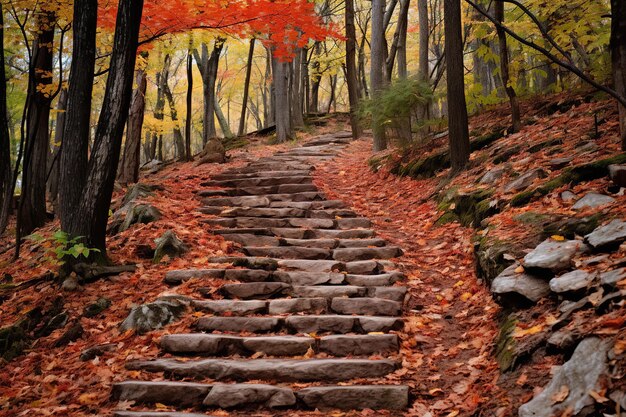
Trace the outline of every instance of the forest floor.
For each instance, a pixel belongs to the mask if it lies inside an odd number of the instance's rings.
[[[565,355],[545,355],[543,350],[512,371],[502,375],[494,353],[503,312],[477,274],[475,266],[475,228],[462,226],[457,222],[437,224],[442,215],[436,200],[428,198],[448,179],[445,169],[432,178],[418,180],[391,174],[387,166],[372,172],[367,162],[372,156],[370,142],[367,137],[346,147],[339,158],[318,165],[314,182],[329,198],[342,200],[358,214],[371,219],[379,236],[404,249],[402,264],[411,296],[405,311],[406,326],[400,333],[403,368],[387,377],[387,382],[408,384],[412,389],[412,402],[406,416],[510,416],[541,387],[548,383],[552,366],[562,363]],[[108,239],[109,256],[115,264],[137,263],[137,272],[122,274],[82,286],[75,292],[60,291],[58,282],[47,281],[17,292],[1,293],[0,322],[4,326],[16,322],[31,308],[41,306],[45,312],[60,301],[68,317],[68,324],[38,338],[20,356],[0,366],[0,416],[69,416],[104,415],[110,410],[131,406],[109,402],[112,383],[141,376],[124,368],[128,360],[158,353],[159,336],[189,327],[194,317],[188,317],[165,328],[142,335],[119,332],[118,328],[132,307],[175,291],[162,282],[168,270],[203,267],[210,257],[236,253],[237,246],[211,233],[198,210],[200,202],[195,195],[200,183],[223,171],[295,145],[267,145],[261,141],[232,153],[229,162],[219,165],[172,164],[156,174],[141,179],[143,183],[163,185],[164,190],[144,199],[164,214],[158,222],[133,227]],[[524,103],[527,126],[520,133],[501,139],[502,147],[539,143],[557,138],[564,139],[549,153],[541,151],[533,157],[523,150],[511,159],[516,171],[527,171],[560,156],[574,156],[572,163],[583,163],[618,154],[617,121],[611,101],[581,101],[566,109],[558,106],[572,97],[556,95],[543,103],[532,100]],[[513,219],[521,213],[571,213],[571,209],[556,197],[560,189],[521,208],[507,208],[489,219],[498,238],[524,240],[530,232]],[[13,263],[10,250],[0,255],[1,284],[7,283],[9,275],[16,284],[38,277],[53,269],[40,244],[26,243],[20,259]],[[191,248],[184,256],[154,264],[141,251],[167,230],[173,230]],[[605,316],[582,315],[588,333],[626,340],[622,309]],[[540,302],[518,326],[520,341],[541,331],[550,320],[555,301]],[[499,107],[471,119],[474,136],[492,132],[506,125],[506,106]],[[478,180],[492,165],[479,163],[455,179],[453,185],[473,191]],[[401,415],[397,412],[364,412],[288,412],[287,416],[350,416]],[[102,296],[112,301],[111,306],[93,319],[83,316],[84,308]],[[78,358],[87,347],[114,342],[115,349],[86,362]],[[595,136],[594,116],[601,120],[599,135],[593,139],[597,145],[593,152],[576,152],[575,144],[582,138]],[[572,191],[580,195],[589,190],[605,191],[611,184],[606,177],[577,185]],[[84,330],[80,339],[63,346],[55,345],[72,324],[79,322]],[[604,212],[605,216],[626,217],[626,197],[614,194],[617,202]],[[345,120],[339,120],[304,136],[309,137],[346,128]],[[190,281],[176,288],[176,294],[193,294],[196,284]],[[60,226],[53,222],[39,232],[45,235],[52,235]],[[10,235],[0,239],[0,249],[11,246]],[[119,203],[125,191],[118,189],[113,203]],[[436,142],[426,145],[431,152],[443,144]],[[472,161],[482,161],[480,153],[473,153]],[[260,412],[234,415],[277,415]],[[612,258],[623,258],[625,254],[621,249]],[[534,187],[548,180],[536,179]],[[511,199],[506,193],[497,197]],[[212,415],[230,415],[224,411]]]

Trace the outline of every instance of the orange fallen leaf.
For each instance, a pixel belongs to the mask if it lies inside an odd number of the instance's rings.
[[[552,395],[551,399],[556,403],[560,403],[564,401],[568,396],[570,391],[568,386],[564,385],[559,389],[559,391]]]

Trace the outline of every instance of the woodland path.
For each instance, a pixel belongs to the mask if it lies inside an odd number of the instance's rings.
[[[403,328],[403,313],[407,288],[401,285],[405,278],[391,259],[402,257],[402,250],[377,237],[370,220],[359,216],[338,200],[328,200],[313,182],[314,164],[333,159],[351,140],[349,132],[319,136],[300,147],[257,160],[244,167],[225,172],[202,184],[206,189],[199,191],[207,223],[214,228],[213,232],[241,245],[244,256],[213,258],[208,261],[216,268],[172,271],[165,276],[168,284],[177,285],[189,279],[221,279],[229,282],[216,291],[199,292],[197,299],[184,298],[197,322],[187,333],[165,335],[159,340],[163,358],[130,361],[125,365],[139,377],[113,385],[112,400],[133,401],[142,409],[155,411],[116,411],[116,417],[194,417],[205,411],[223,415],[221,410],[294,409],[359,409],[404,410],[409,406],[409,386],[392,383],[384,377],[402,368],[398,331]],[[179,411],[162,412],[163,404]]]

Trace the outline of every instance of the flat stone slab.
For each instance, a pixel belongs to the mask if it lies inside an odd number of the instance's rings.
[[[320,286],[293,286],[289,294],[293,297],[312,298],[320,297],[324,298],[347,297],[362,297],[366,296],[368,292],[368,288],[348,285],[333,285],[325,286],[320,285]]]
[[[203,405],[207,407],[227,408],[234,408],[250,406],[264,406],[269,408],[288,407],[296,404],[296,397],[291,389],[269,385],[257,384],[216,384],[211,390],[204,400]]]
[[[323,200],[321,201],[307,201],[303,202],[287,201],[277,201],[270,203],[270,207],[283,208],[297,208],[303,210],[320,210],[338,208],[344,208],[345,204],[340,200]]]
[[[326,229],[317,229],[315,230],[311,230],[309,236],[306,238],[323,238],[346,239],[362,239],[371,238],[377,235],[374,230],[366,229],[346,229],[342,230]]]
[[[523,263],[526,269],[546,270],[556,273],[570,268],[574,257],[587,251],[587,246],[581,242],[576,240],[557,241],[549,239],[540,244],[532,251],[525,256]]]
[[[279,246],[280,243],[278,238],[274,236],[269,236],[253,234],[236,234],[231,234],[223,235],[224,239],[228,241],[232,241],[239,244],[243,246]]]
[[[350,274],[354,274],[358,275],[362,274],[366,275],[373,274],[377,274],[382,272],[386,269],[383,264],[372,260],[365,261],[359,261],[349,262],[345,263],[344,271]]]
[[[346,270],[346,265],[342,262],[331,260],[297,260],[278,260],[277,262],[279,267],[287,270],[296,271],[326,273]]]
[[[622,267],[624,268],[620,268],[613,270],[604,272],[600,274],[600,280],[602,285],[615,286],[619,282],[626,279],[626,267]]]
[[[293,170],[285,171],[287,170],[273,171],[261,171],[249,173],[242,173],[234,171],[232,172],[217,174],[210,176],[214,180],[228,180],[250,178],[277,177],[285,177],[294,176],[299,177],[306,176],[310,174],[310,170]]]
[[[604,206],[612,203],[616,201],[614,198],[606,195],[595,193],[588,193],[577,201],[572,207],[574,210],[578,210],[586,208],[595,208]]]
[[[176,270],[168,271],[165,276],[164,282],[171,285],[177,285],[182,283],[190,279],[195,278],[224,278],[224,269],[188,269],[186,270]]]
[[[259,353],[264,353],[271,356],[297,356],[304,355],[311,347],[315,347],[316,339],[309,337],[285,336],[272,336],[244,337],[214,334],[194,333],[196,334],[180,334],[166,335],[161,338],[160,344],[162,349],[167,352],[177,354],[190,354],[212,356],[223,356],[235,354],[248,355]]]
[[[269,314],[275,315],[286,314],[304,313],[315,314],[320,314],[328,312],[328,300],[325,298],[295,298],[293,299],[285,299],[271,300],[269,303]]]
[[[162,381],[158,382],[142,381],[126,381],[113,384],[111,396],[113,401],[134,401],[138,403],[148,404],[153,403],[160,403],[168,405],[174,405],[182,407],[196,407],[201,405],[204,399],[211,389],[211,385],[187,382],[178,382]]]
[[[241,301],[239,300],[215,300],[207,301],[193,300],[192,305],[195,309],[212,313],[218,315],[228,313],[236,315],[240,315],[261,314],[266,312],[267,308],[267,302],[258,300]]]
[[[402,251],[396,247],[381,247],[379,248],[353,248],[335,249],[333,252],[333,259],[345,262],[366,260],[373,259],[390,259],[398,257],[402,255]]]
[[[224,271],[224,279],[227,280],[238,281],[246,283],[255,282],[263,282],[271,280],[272,276],[272,272],[271,271],[248,269],[229,269]]]
[[[312,183],[312,177],[308,175],[302,176],[297,176],[289,175],[291,176],[246,178],[219,180],[212,180],[201,183],[200,185],[206,187],[231,187],[235,188],[250,187],[255,187],[276,186],[286,184],[308,184]]]
[[[609,248],[609,249],[620,244],[626,240],[626,222],[616,219],[607,224],[599,227],[585,237],[585,241],[591,246],[596,249]]]
[[[223,285],[219,290],[229,298],[248,299],[265,299],[285,293],[287,290],[291,289],[291,286],[285,283],[279,282],[251,282],[253,283],[232,284]]]
[[[402,410],[408,408],[409,394],[409,386],[381,386],[371,385],[369,386],[352,386],[318,387],[304,388],[296,393],[297,397],[309,408],[322,410],[337,409],[350,410],[354,409],[358,410],[367,409],[379,410],[383,409],[394,410]]]
[[[569,292],[573,292],[588,288],[593,283],[597,276],[597,274],[588,272],[583,270],[575,270],[554,278],[550,280],[549,286],[552,291],[559,294]]]
[[[270,317],[203,317],[198,319],[195,327],[199,330],[208,331],[243,332],[260,333],[273,332],[282,326],[284,322],[284,318]]]
[[[298,272],[276,271],[272,274],[274,280],[290,284],[294,286],[311,286],[327,284],[339,285],[344,283],[345,275],[340,273],[324,272]]]
[[[393,353],[397,353],[399,348],[398,336],[394,334],[384,334],[382,335],[337,335],[322,337],[320,340],[320,351],[336,356],[363,355],[368,355],[379,354],[383,355]]]
[[[310,315],[306,316],[290,316],[285,319],[285,325],[290,329],[298,333],[308,334],[313,333],[324,333],[329,332],[333,333],[344,334],[353,332],[358,333],[385,332],[393,330],[400,330],[404,324],[401,318],[395,317],[349,316],[341,315]]]
[[[162,372],[181,377],[208,378],[219,380],[255,380],[278,381],[345,381],[357,378],[376,378],[384,376],[396,370],[399,365],[393,360],[337,359],[311,359],[307,360],[273,359],[245,360],[210,359],[191,361],[182,361],[170,359],[157,359],[155,360],[126,362],[127,369],[151,372]]]
[[[333,249],[339,246],[340,241],[337,239],[280,239],[279,243],[282,246],[295,247],[310,248]]]
[[[279,247],[244,247],[243,252],[247,255],[251,256],[268,257],[280,259],[301,259],[322,260],[331,258],[331,252],[329,249],[289,246],[281,246]]]
[[[222,217],[256,217],[279,218],[283,218],[304,217],[307,211],[294,208],[258,208],[238,207],[236,208],[231,208],[223,210],[219,213]]]
[[[194,413],[174,412],[165,411],[163,412],[139,411],[113,411],[113,416],[116,417],[211,417],[210,415]]]
[[[350,274],[346,275],[345,279],[347,283],[351,285],[362,286],[390,286],[397,282],[402,280],[405,278],[403,274],[399,272],[391,272],[375,275],[360,275]]]
[[[609,378],[607,353],[610,348],[610,341],[604,341],[598,338],[587,338],[578,344],[571,358],[555,372],[551,382],[537,395],[530,401],[519,408],[519,417],[528,417],[560,415],[567,411],[574,415],[578,415],[584,407],[594,404],[595,400],[589,395],[590,391],[600,392],[603,387],[603,378]],[[569,390],[563,401],[557,402],[553,398],[559,395],[565,385]]]
[[[353,211],[349,209],[342,208],[340,209],[327,209],[311,210],[307,212],[307,217],[314,218],[326,219],[345,218],[356,218],[357,214]]]
[[[402,303],[385,299],[369,298],[333,298],[331,304],[331,309],[335,312],[342,314],[353,314],[379,316],[397,316],[402,314]]]
[[[517,178],[508,184],[504,188],[504,192],[508,193],[513,192],[521,191],[529,187],[537,179],[546,177],[546,173],[541,169],[534,169],[521,175]]]
[[[356,248],[377,247],[382,247],[386,246],[387,242],[383,239],[376,238],[378,239],[339,239],[337,248]]]
[[[336,224],[337,228],[342,229],[358,229],[360,228],[367,229],[371,227],[373,223],[369,219],[357,217],[358,218],[351,218],[337,219]]]
[[[395,287],[386,287],[373,287],[368,288],[368,296],[370,297],[391,300],[399,302],[403,302],[406,296],[407,292],[407,288],[405,287],[393,286]]]
[[[535,303],[550,295],[550,287],[548,283],[545,279],[528,274],[524,272],[518,273],[516,271],[520,264],[516,263],[507,268],[492,281],[491,288],[492,293],[496,295],[500,303],[511,306],[518,306],[520,296],[529,301]]]

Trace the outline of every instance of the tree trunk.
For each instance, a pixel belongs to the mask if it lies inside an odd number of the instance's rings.
[[[468,120],[464,88],[463,44],[461,22],[461,11],[460,0],[444,0],[445,49],[447,64],[447,96],[449,119],[449,141],[452,172],[458,172],[463,170],[469,160],[470,151],[469,143]]]
[[[614,81],[614,88],[622,97],[626,97],[626,5],[623,0],[611,0],[611,32],[610,47],[612,63],[612,69]],[[620,131],[622,150],[626,150],[626,107],[618,103],[619,109]]]
[[[56,212],[58,207],[59,171],[59,159],[65,122],[67,103],[67,91],[64,87],[60,92],[57,105],[57,113],[55,127],[54,141],[51,147],[52,149],[49,158],[50,162],[47,172],[49,174],[47,180],[47,187],[48,197]]]
[[[521,128],[520,110],[518,101],[515,90],[511,84],[509,73],[509,59],[506,35],[505,31],[498,27],[496,27],[499,44],[501,74],[503,85],[510,102],[512,118],[512,133],[518,132]],[[504,3],[501,1],[496,1],[494,6],[495,8],[495,17],[498,22],[503,23],[504,21]]]
[[[97,0],[74,0],[73,40],[72,63],[69,79],[67,110],[60,157],[59,212],[62,230],[70,233],[74,223],[74,219],[82,194],[88,167],[88,150],[90,135],[90,122],[96,51],[96,35],[98,4]]]
[[[275,114],[277,142],[284,142],[294,138],[293,128],[291,124],[290,109],[290,96],[288,88],[289,84],[288,75],[289,77],[289,64],[285,62],[281,62],[276,58],[272,56],[273,69]]]
[[[202,57],[198,54],[197,50],[194,50],[194,55],[200,72],[202,76],[203,84],[203,97],[204,101],[203,124],[203,147],[209,141],[207,140],[217,137],[215,121],[215,90],[219,65],[219,60],[224,43],[224,39],[218,38],[215,41],[213,50],[209,56],[207,44],[202,44]]]
[[[295,58],[289,66],[293,69],[290,71],[291,77],[291,110],[292,124],[294,128],[302,127],[304,126],[304,122],[302,106],[302,89],[301,85],[302,77],[302,55],[301,50],[297,50]]]
[[[147,81],[145,69],[138,69],[136,72],[136,81],[137,87],[133,92],[127,125],[126,139],[123,156],[119,172],[118,179],[120,183],[125,184],[136,183],[139,179],[140,155],[140,149],[142,134],[142,129],[145,111],[145,97],[147,86]]]
[[[394,65],[398,60],[398,78],[406,78],[407,74],[406,51],[406,43],[408,24],[408,14],[410,2],[409,0],[401,0],[401,7],[398,21],[389,53],[386,62],[386,72],[387,80],[390,84],[392,78]]]
[[[334,75],[329,75],[330,91],[330,95],[327,109],[327,113],[330,114],[331,112],[332,107],[334,104],[336,109],[336,90],[337,80],[337,76],[336,74]]]
[[[356,114],[359,102],[359,91],[357,75],[356,60],[356,31],[354,21],[354,0],[346,0],[345,5],[346,46],[346,79],[348,90],[350,109],[350,121],[353,139],[359,139],[361,132],[357,114]]]
[[[191,149],[192,125],[192,119],[193,87],[193,59],[191,51],[189,49],[187,57],[187,83],[186,106],[185,135],[185,161],[191,161],[193,157]]]
[[[176,157],[185,160],[185,145],[182,133],[178,124],[178,114],[172,93],[169,87],[168,81],[170,77],[169,71],[171,62],[171,56],[168,54],[165,59],[164,71],[162,77],[161,77],[163,96],[167,101],[170,111],[170,117],[174,126],[173,131],[174,142],[176,151]]]
[[[428,18],[428,0],[417,0],[417,12],[419,20],[419,67],[418,74],[422,80],[430,80],[430,71],[428,63],[428,37],[429,33]]]
[[[105,237],[110,205],[121,147],[123,134],[131,98],[140,24],[143,7],[143,0],[127,0],[120,2],[118,11],[109,73],[89,165],[88,175],[77,212],[68,231],[73,236],[84,236],[85,243],[90,247],[100,249],[99,258],[104,259],[106,247]]]
[[[246,113],[249,93],[249,89],[254,55],[255,38],[251,38],[250,42],[246,72],[243,95],[242,106],[240,121],[238,132],[238,136],[243,136],[246,132]]]
[[[47,220],[46,209],[46,179],[48,165],[47,161],[49,150],[49,121],[51,101],[51,94],[49,88],[52,83],[54,30],[55,24],[55,17],[53,13],[41,13],[37,23],[38,29],[37,36],[33,44],[32,71],[28,81],[32,84],[29,108],[27,119],[27,137],[24,157],[22,181],[22,189],[18,217],[19,230],[18,238],[29,234],[36,228],[43,226]]]
[[[218,99],[216,94],[215,99],[214,107],[216,116],[224,137],[226,138],[230,138],[234,137],[229,124],[228,120],[225,116],[222,110]]]
[[[372,14],[371,37],[371,56],[370,81],[373,98],[379,96],[383,88],[383,67],[385,62],[384,57],[384,27],[383,22],[385,7],[385,0],[372,0]],[[373,121],[373,148],[374,152],[378,152],[387,148],[387,144],[384,125],[382,120],[374,114]]]
[[[0,3],[0,236],[4,233],[7,225],[13,199],[11,160],[11,151],[8,121],[7,102],[7,96],[4,53],[4,24],[2,3]]]

